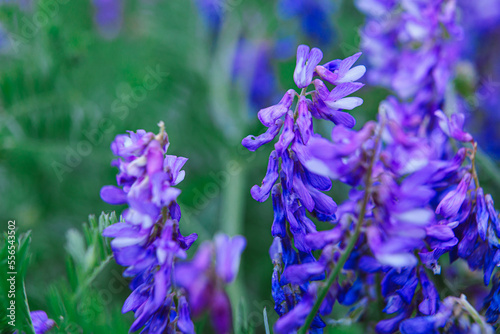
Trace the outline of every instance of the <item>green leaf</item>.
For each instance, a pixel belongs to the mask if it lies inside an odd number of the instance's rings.
[[[265,307],[264,306],[263,313],[264,322],[265,330],[266,334],[270,334],[269,324],[268,322],[267,311]]]
[[[103,293],[110,293],[94,286],[94,282],[112,260],[113,256],[108,239],[102,236],[102,230],[118,221],[115,213],[108,214],[102,213],[98,220],[93,215],[89,216],[89,222],[83,224],[82,231],[72,229],[67,232],[65,246],[67,253],[66,267],[67,271],[67,280],[63,279],[51,285],[49,289],[48,297],[50,312],[54,319],[58,319],[58,327],[61,333],[79,333],[83,332],[104,333],[111,331],[115,333],[127,333],[128,322],[117,327],[111,316],[111,312],[116,313],[121,311],[110,308],[110,300]],[[118,318],[123,322],[123,316]]]
[[[74,292],[73,297],[75,301],[80,298],[113,257],[109,242],[106,238],[102,236],[102,231],[108,226],[117,222],[116,213],[107,214],[102,213],[97,223],[94,215],[89,215],[89,223],[83,223],[83,233],[75,229],[70,229],[67,234],[66,249],[69,256],[67,260],[67,274],[71,287]]]

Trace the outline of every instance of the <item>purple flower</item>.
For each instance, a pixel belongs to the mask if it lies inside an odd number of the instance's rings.
[[[460,51],[458,43],[462,35],[461,29],[457,26],[456,3],[452,2],[437,1],[432,3],[419,2],[363,0],[357,2],[358,8],[367,14],[366,24],[362,31],[361,47],[367,54],[371,67],[369,80],[375,84],[387,86],[395,90],[400,97],[405,99],[414,97],[419,94],[431,94],[433,100],[442,101],[446,86],[452,76],[452,72]],[[436,109],[428,111],[433,113]]]
[[[265,133],[261,135],[256,137],[252,135],[248,136],[242,140],[242,145],[252,152],[256,150],[263,145],[268,143],[272,141],[276,136],[279,132],[283,125],[283,120],[277,120],[275,125],[271,125]]]
[[[224,285],[231,282],[235,278],[239,266],[241,253],[246,245],[246,240],[241,236],[236,236],[231,239],[227,235],[219,234],[214,237],[214,244],[206,242],[201,245],[194,257],[192,261],[179,264],[175,272],[175,283],[180,287],[187,291],[187,298],[194,317],[207,310],[210,314],[213,325],[217,333],[231,333],[233,328],[232,323],[231,304],[227,295],[223,288]]]
[[[194,329],[194,325],[190,317],[190,313],[189,306],[184,296],[182,296],[179,300],[179,319],[177,323],[177,325],[180,331],[184,334],[193,334],[195,333]]]
[[[246,93],[249,105],[252,109],[256,108],[259,109],[270,104],[276,96],[277,82],[273,69],[272,59],[279,48],[270,41],[264,40],[260,40],[256,41],[242,36],[239,40],[236,48],[232,66],[232,83],[241,87],[241,90]],[[216,35],[214,39],[219,38]]]
[[[337,85],[344,83],[348,83],[353,82],[361,78],[365,74],[366,70],[365,66],[361,65],[352,68],[353,64],[358,60],[362,53],[360,52],[341,61],[335,60],[320,66],[316,67],[316,73],[324,80],[332,84]]]
[[[304,45],[300,45],[297,50],[296,66],[293,77],[296,84],[298,88],[305,88],[311,84],[312,79],[315,68],[319,63],[323,57],[323,54],[320,49],[314,48],[311,51],[308,46]]]
[[[186,251],[198,237],[194,234],[184,237],[179,230],[180,210],[176,200],[180,193],[179,189],[173,187],[184,179],[185,173],[181,170],[187,159],[165,154],[169,145],[163,123],[159,123],[160,133],[156,135],[141,130],[124,135],[117,136],[111,147],[113,152],[121,158],[112,163],[120,169],[116,180],[120,187],[106,186],[101,189],[101,198],[111,204],[128,204],[129,208],[123,212],[121,221],[106,228],[103,232],[103,236],[112,237],[111,246],[117,263],[127,267],[123,276],[134,278],[131,284],[132,293],[125,301],[122,312],[134,311],[136,319],[131,327],[131,333],[143,327],[145,331],[162,333],[168,326],[172,330],[174,317],[178,317],[179,326],[184,333],[194,332],[189,316],[189,308],[186,304],[181,292],[176,290],[173,279],[178,261],[186,258]],[[177,306],[173,297],[176,293],[179,297]]]
[[[460,298],[452,297],[448,297],[440,303],[438,312],[432,315],[426,316],[421,316],[406,320],[402,322],[399,328],[402,334],[412,334],[441,333],[440,329],[445,329],[446,332],[463,334],[470,333],[476,333],[493,334],[493,328],[484,322],[484,320],[475,310],[473,315],[470,311],[473,307],[467,301],[464,295]]]
[[[300,90],[300,95],[290,88],[278,104],[259,111],[258,118],[268,129],[262,136],[247,136],[241,143],[252,151],[279,136],[270,156],[266,175],[261,186],[256,185],[251,188],[252,197],[258,201],[264,201],[272,194],[274,217],[271,231],[275,239],[270,251],[274,266],[272,278],[272,294],[275,301],[275,310],[282,317],[275,326],[276,331],[282,333],[297,329],[307,316],[306,310],[313,306],[306,306],[315,301],[312,296],[307,296],[306,287],[309,280],[323,279],[327,264],[332,262],[331,256],[327,256],[327,252],[317,261],[311,253],[311,249],[321,244],[325,245],[339,241],[339,235],[316,235],[316,227],[309,214],[321,221],[334,222],[336,218],[337,205],[330,196],[322,193],[331,189],[332,183],[327,177],[310,168],[307,164],[310,159],[310,149],[318,146],[319,136],[315,134],[313,118],[323,119],[352,127],[355,123],[354,118],[341,110],[346,109],[350,110],[362,104],[362,99],[347,96],[360,89],[363,85],[354,81],[360,78],[365,72],[364,66],[352,67],[361,54],[355,55],[344,60],[336,60],[320,66],[322,55],[321,50],[302,45],[297,48],[297,62],[293,79]],[[341,125],[334,128],[343,157],[355,151],[362,139],[371,130],[366,130],[355,143],[344,144],[347,140]],[[318,315],[310,328],[319,330],[325,325]],[[315,91],[307,94],[307,88],[315,75],[321,78],[314,80]],[[330,91],[320,79],[324,79],[337,86]],[[295,111],[290,110],[296,97],[298,97]],[[342,168],[347,169],[344,162]]]
[[[311,284],[305,294],[297,305],[288,313],[282,317],[275,323],[274,327],[274,331],[279,334],[293,333],[295,331],[304,324],[305,320],[312,308],[314,303],[317,288],[315,284]],[[319,328],[325,327],[324,323],[320,322]]]
[[[487,206],[489,214],[489,217],[495,230],[497,235],[500,235],[500,221],[499,214],[495,208],[494,206],[494,202],[490,194],[486,194],[488,195],[485,195],[485,199]]]
[[[276,121],[286,114],[293,102],[294,97],[296,94],[295,90],[289,89],[285,94],[279,103],[276,105],[262,109],[258,113],[258,117],[262,124],[268,127],[275,125]]]
[[[278,4],[278,8],[277,12],[278,16],[282,16],[287,19],[296,19],[300,21],[300,26],[307,39],[323,47],[331,45],[336,36],[334,27],[330,18],[330,15],[335,11],[336,7],[334,4],[324,0],[280,0]]]
[[[244,237],[240,236],[236,236],[231,239],[227,235],[221,234],[217,234],[214,239],[216,250],[216,271],[218,276],[226,283],[231,283],[236,276],[239,268],[241,254],[246,245],[246,241]]]
[[[31,311],[30,314],[34,329],[36,334],[44,334],[55,326],[55,324],[54,320],[48,318],[47,314],[43,311]]]
[[[460,209],[465,199],[467,191],[469,187],[472,176],[467,172],[462,179],[456,189],[449,192],[446,195],[439,204],[436,209],[436,213],[441,215],[446,218],[455,217]]]
[[[486,206],[485,198],[484,193],[482,188],[478,188],[476,194],[476,216],[475,218],[477,223],[479,236],[480,236],[482,240],[486,240],[486,236],[488,228],[489,213]]]
[[[223,6],[225,5],[219,0],[196,0],[195,2],[202,17],[205,23],[211,30],[216,31],[220,29],[224,15]]]
[[[116,36],[121,28],[122,22],[122,0],[94,0],[93,2],[95,9],[95,14],[94,18],[96,22],[101,33],[106,37],[111,38]]]
[[[498,274],[494,276],[491,290],[489,294],[484,301],[484,306],[487,310],[485,315],[487,322],[492,323],[492,324],[497,323],[500,313],[500,283]]]
[[[439,120],[439,124],[444,133],[452,138],[462,142],[469,142],[474,140],[471,135],[463,131],[464,121],[465,117],[464,114],[458,113],[452,114],[449,118],[441,111],[436,111],[435,114]]]
[[[268,167],[266,175],[262,183],[262,186],[260,187],[256,185],[252,187],[251,191],[252,197],[256,200],[261,202],[266,201],[268,197],[271,189],[279,176],[278,169],[278,163],[279,165],[278,157],[276,151],[273,151],[270,156],[269,159]]]

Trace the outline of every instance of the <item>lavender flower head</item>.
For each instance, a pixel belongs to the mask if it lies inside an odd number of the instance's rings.
[[[231,306],[227,295],[223,288],[226,285],[234,281],[238,271],[240,260],[240,256],[246,244],[245,238],[241,236],[236,236],[230,239],[227,235],[221,234],[217,234],[214,239],[214,243],[206,242],[201,245],[192,261],[183,263],[176,268],[175,275],[176,284],[187,292],[188,299],[193,316],[197,316],[204,311],[209,311],[213,325],[217,332],[222,334],[231,333],[233,328],[231,310]]]
[[[301,90],[299,95],[294,89],[288,90],[278,104],[259,110],[258,117],[262,124],[268,128],[265,133],[257,137],[249,136],[243,139],[242,145],[253,151],[279,137],[270,156],[267,172],[261,186],[255,185],[251,190],[252,198],[263,203],[271,194],[275,213],[271,230],[275,240],[270,253],[275,264],[273,276],[273,296],[275,300],[275,309],[282,318],[275,324],[275,332],[280,333],[288,333],[297,329],[303,322],[314,300],[314,287],[308,288],[304,285],[309,279],[321,277],[326,261],[317,262],[312,253],[312,248],[307,239],[308,234],[317,232],[315,225],[308,216],[307,211],[321,221],[335,222],[336,203],[322,191],[329,191],[332,185],[330,180],[313,172],[304,164],[308,159],[308,149],[309,143],[317,140],[318,135],[314,133],[313,118],[327,120],[347,128],[352,128],[355,124],[354,117],[342,110],[351,110],[363,103],[360,98],[348,96],[361,88],[363,84],[356,82],[365,72],[364,66],[353,66],[361,54],[356,54],[343,60],[335,60],[319,66],[324,54],[317,48],[310,49],[307,45],[300,45],[297,50],[296,66],[293,77],[296,85]],[[285,275],[287,268],[291,269],[300,264],[311,266],[300,281],[293,275]],[[318,329],[325,326],[319,316],[313,327]],[[309,93],[307,89],[312,83],[315,89]],[[295,112],[291,109],[296,97]],[[326,84],[335,86],[330,90]],[[297,250],[292,249],[292,242]],[[306,305],[299,303],[309,301]]]
[[[238,271],[240,256],[246,242],[242,236],[231,238],[221,234],[215,237],[215,248],[209,243],[202,244],[191,262],[182,262],[186,257],[186,252],[198,237],[195,233],[185,237],[180,233],[179,223],[181,216],[180,208],[176,200],[181,191],[174,187],[184,179],[185,173],[181,170],[187,159],[165,154],[170,144],[161,121],[158,135],[140,130],[116,137],[111,146],[113,153],[120,157],[112,163],[120,170],[117,176],[118,187],[106,186],[101,189],[101,198],[111,204],[128,204],[128,208],[123,213],[123,218],[120,222],[110,226],[103,231],[104,236],[113,238],[111,245],[117,263],[128,268],[124,272],[124,277],[133,277],[130,286],[133,291],[124,304],[122,309],[124,313],[131,311],[135,312],[135,320],[130,329],[131,333],[143,327],[143,332],[154,333],[174,332],[179,331],[185,334],[195,333],[191,315],[198,316],[202,311],[211,310],[214,327],[218,333],[229,333],[232,328],[231,305],[222,285],[233,281]],[[215,276],[212,264],[212,255],[215,256]]]
[[[414,96],[418,93],[433,94],[435,99],[443,99],[446,85],[452,75],[453,68],[459,53],[459,49],[457,41],[461,39],[462,31],[456,23],[456,3],[452,0],[427,1],[373,0],[357,0],[356,4],[360,10],[367,14],[368,18],[362,33],[361,47],[366,53],[371,64],[370,79],[373,83],[394,89],[400,97],[406,99]]]
[[[100,32],[104,37],[111,38],[115,37],[119,32],[121,28],[123,19],[123,0],[93,0],[93,3],[95,11],[94,19]]]
[[[186,258],[186,252],[197,237],[196,233],[185,237],[179,231],[180,209],[176,201],[180,191],[175,186],[184,179],[184,172],[180,169],[188,159],[165,154],[170,143],[164,129],[164,124],[160,122],[160,131],[158,135],[142,130],[124,135],[118,135],[112,143],[111,148],[114,154],[120,157],[112,163],[120,170],[116,181],[121,188],[113,186],[106,186],[101,189],[101,198],[111,204],[128,204],[129,208],[124,211],[122,221],[103,230],[103,236],[112,237],[111,246],[117,263],[127,267],[123,276],[133,277],[130,287],[133,291],[123,306],[122,312],[134,311],[136,318],[130,330],[135,331],[143,327],[151,333],[160,333],[167,328],[176,328],[176,317],[179,313],[181,297],[174,288],[172,279],[174,266],[177,260]]]

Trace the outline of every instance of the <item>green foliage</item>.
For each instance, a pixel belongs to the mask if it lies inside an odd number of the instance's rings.
[[[24,281],[31,256],[29,250],[31,239],[31,232],[29,231],[19,236],[16,236],[15,240],[12,238],[8,238],[8,234],[4,233],[3,239],[1,242],[0,261],[0,288],[2,292],[0,295],[0,333],[11,333],[14,328],[23,331],[27,334],[34,334],[34,330],[32,324],[30,314],[30,310],[26,293]],[[15,300],[15,328],[8,324],[13,319],[7,317],[7,309],[11,304]],[[14,277],[15,287],[15,297],[11,299],[11,285],[8,280]],[[9,263],[9,255],[15,255],[15,268],[12,268]],[[12,272],[17,274],[9,274]]]
[[[99,235],[105,225],[117,221],[113,215],[93,218],[81,229],[81,219],[91,212],[115,210],[99,198],[99,190],[103,185],[115,183],[116,169],[109,166],[112,156],[109,146],[115,135],[140,128],[155,132],[158,120],[164,120],[171,143],[169,153],[188,157],[180,202],[183,214],[180,227],[183,234],[198,233],[200,243],[222,229],[244,234],[248,241],[235,290],[246,289],[236,312],[236,327],[242,333],[264,333],[261,302],[270,300],[272,264],[267,253],[272,240],[269,230],[272,220],[271,204],[256,203],[248,192],[252,185],[261,182],[272,146],[260,149],[258,154],[241,149],[240,141],[246,134],[259,134],[265,129],[256,117],[256,108],[247,105],[248,93],[232,78],[233,58],[240,37],[272,47],[277,38],[293,36],[296,44],[303,43],[315,46],[300,33],[300,22],[291,18],[282,21],[276,14],[277,0],[227,1],[232,6],[224,14],[222,32],[216,39],[197,14],[193,0],[155,1],[123,0],[123,28],[116,38],[103,38],[95,25],[92,1],[36,0],[31,8],[20,8],[17,1],[0,1],[0,29],[22,38],[25,21],[30,21],[51,3],[61,3],[32,37],[20,39],[17,50],[0,49],[0,189],[4,195],[0,204],[0,221],[15,216],[23,230],[33,229],[33,260],[26,276],[26,288],[32,307],[45,310],[59,325],[50,333],[127,333],[132,316],[120,314],[120,306],[129,290],[119,268],[110,257],[109,243]],[[331,18],[337,30],[338,40],[323,50],[326,60],[345,57],[359,50],[359,28],[364,19],[351,1],[334,0],[338,10]],[[148,69],[158,66],[169,75],[133,107],[128,107],[126,117],[120,118],[113,106],[121,95],[141,86]],[[387,91],[366,86],[359,92],[365,103],[356,113],[357,128],[375,116],[378,103],[387,95]],[[294,54],[287,58],[271,60],[279,87],[275,102],[293,84]],[[68,166],[70,154],[93,133],[91,152]],[[220,177],[235,160],[243,169],[226,183]],[[498,180],[495,163],[481,158],[481,168],[492,171],[491,181]],[[198,333],[209,333],[209,319],[203,318],[196,322]],[[269,301],[267,305],[270,331],[277,317]],[[58,163],[69,167],[59,178],[55,167]],[[111,126],[109,131],[97,131],[103,119]],[[328,135],[331,126],[325,122],[320,125],[323,135]],[[341,185],[335,185],[332,196],[345,192]],[[0,48],[10,41],[0,39]],[[67,252],[62,251],[65,234]],[[489,191],[498,196],[498,187]]]
[[[62,279],[49,287],[48,294],[49,314],[57,323],[60,333],[126,333],[128,329],[125,319],[111,303],[111,297],[117,287],[111,285],[98,287],[94,283],[113,257],[108,240],[102,236],[102,231],[108,226],[118,222],[116,215],[113,211],[109,214],[102,213],[97,221],[94,215],[89,216],[89,223],[83,223],[83,233],[75,229],[70,229],[66,236],[66,249],[67,253],[66,268],[67,279]],[[123,280],[119,284],[125,284]]]

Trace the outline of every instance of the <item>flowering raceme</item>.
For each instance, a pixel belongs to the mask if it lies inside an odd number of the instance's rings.
[[[379,322],[376,329],[382,333],[391,333],[399,329],[403,332],[423,332],[443,327],[446,321],[437,320],[437,314],[446,308],[450,309],[450,296],[441,302],[431,280],[425,278],[422,273],[423,268],[430,269],[436,274],[441,274],[439,259],[448,252],[452,261],[461,258],[466,259],[471,270],[482,269],[485,286],[489,284],[493,269],[498,263],[497,251],[498,239],[494,227],[498,216],[490,196],[484,194],[479,184],[475,165],[477,146],[472,136],[463,129],[465,116],[457,111],[444,113],[446,99],[444,88],[450,84],[458,57],[457,52],[462,30],[458,23],[456,4],[452,1],[438,1],[434,3],[394,1],[390,2],[374,1],[358,1],[358,6],[371,15],[365,27],[362,44],[373,67],[374,76],[389,78],[376,83],[392,87],[405,102],[390,98],[381,104],[379,118],[385,126],[381,136],[384,144],[380,154],[381,160],[395,177],[405,177],[402,184],[408,182],[413,200],[420,196],[420,206],[429,215],[429,209],[435,210],[427,224],[423,226],[422,245],[418,248],[418,263],[414,260],[401,273],[389,271],[382,282],[382,293],[387,302],[385,312],[389,314],[396,313],[395,317]],[[406,319],[411,317],[413,312],[412,299],[420,293],[423,300],[433,300],[434,307],[419,307],[415,321]],[[409,75],[408,65],[416,62],[419,54],[426,60],[410,70],[419,72]],[[489,327],[475,313],[471,318],[487,332]],[[414,90],[405,90],[398,78],[405,78],[405,83],[410,83]],[[366,269],[388,271],[371,263]],[[383,264],[369,239],[369,243],[378,262]],[[419,23],[424,16],[428,18],[425,30]],[[471,329],[459,327],[455,331],[464,333]],[[456,145],[462,142],[457,151],[453,151],[452,140]],[[495,303],[491,303],[490,314],[495,312]],[[362,270],[369,262],[365,260],[360,263]],[[421,219],[424,214],[406,216]],[[396,247],[397,242],[391,241],[390,248]],[[486,209],[487,197],[491,210]],[[410,269],[417,264],[417,271]],[[466,309],[474,309],[468,303]],[[397,279],[386,280],[394,275]],[[411,237],[419,235],[414,231]],[[415,290],[420,285],[421,291]]]
[[[191,320],[191,310],[196,317],[210,305],[213,316],[213,324],[219,333],[230,333],[232,329],[232,319],[230,302],[222,287],[233,280],[238,270],[240,255],[245,246],[245,239],[239,236],[232,239],[224,235],[218,235],[215,240],[215,251],[210,244],[202,245],[192,262],[180,263],[186,256],[186,252],[197,239],[197,235],[182,236],[179,227],[181,216],[180,208],[176,200],[181,191],[174,187],[184,179],[185,172],[181,170],[187,159],[166,154],[169,142],[161,121],[159,134],[148,133],[143,130],[117,136],[111,146],[113,153],[121,158],[112,162],[119,170],[116,181],[121,188],[113,186],[104,186],[101,191],[102,199],[111,204],[128,204],[129,208],[124,211],[122,221],[110,226],[103,231],[104,236],[113,238],[111,245],[117,263],[127,267],[124,276],[133,278],[130,285],[133,291],[124,304],[122,312],[134,311],[136,318],[129,331],[134,332],[144,326],[143,332],[152,333],[160,333],[177,330],[183,333],[194,333],[194,326]],[[217,275],[211,275],[212,262],[215,262]]]
[[[357,0],[356,4],[360,10],[367,14],[367,22],[361,32],[362,36],[361,47],[365,52],[372,66],[369,77],[372,83],[386,86],[395,90],[404,99],[417,95],[435,94],[437,98],[444,97],[446,85],[450,79],[459,53],[459,40],[463,33],[456,21],[456,4],[454,0],[425,1],[413,1]]]
[[[331,198],[323,193],[331,188],[330,180],[312,172],[304,166],[308,154],[306,148],[310,140],[314,140],[318,135],[314,133],[313,118],[325,119],[350,128],[355,125],[355,119],[348,113],[341,110],[352,110],[363,102],[359,97],[347,97],[361,88],[363,84],[356,82],[365,72],[364,66],[352,67],[361,54],[354,55],[343,60],[335,60],[319,66],[323,55],[320,50],[302,45],[297,49],[297,61],[293,77],[296,85],[301,91],[300,95],[293,89],[288,90],[278,104],[259,111],[258,118],[268,129],[265,133],[257,137],[249,136],[242,140],[243,146],[252,151],[280,136],[269,159],[268,169],[261,186],[254,186],[250,192],[256,201],[265,201],[271,193],[275,215],[271,231],[276,240],[271,249],[271,256],[275,265],[273,277],[273,294],[276,303],[275,310],[281,315],[289,313],[275,325],[275,330],[280,333],[287,333],[299,327],[310,309],[302,304],[298,306],[293,300],[311,303],[314,287],[309,291],[306,284],[299,287],[290,283],[282,272],[300,263],[315,266],[316,260],[312,255],[312,249],[307,240],[308,234],[316,232],[316,227],[307,215],[307,211],[313,214],[318,220],[330,222],[335,220],[336,204]],[[324,324],[318,317],[314,327],[321,328]],[[307,87],[314,83],[315,90],[307,93]],[[297,99],[295,111],[290,110],[296,97]],[[321,264],[317,263],[319,269],[317,276],[322,276]],[[325,82],[336,86],[330,90]],[[297,252],[292,248],[292,240]],[[303,314],[297,318],[296,313]]]
[[[457,111],[451,114],[446,108],[445,90],[453,76],[461,33],[454,1],[422,2],[359,1],[359,6],[381,14],[393,11],[390,29],[377,31],[376,42],[363,38],[373,49],[366,52],[378,72],[373,77],[390,79],[386,83],[396,91],[402,100],[392,97],[381,103],[377,122],[368,122],[359,131],[351,130],[355,124],[354,117],[340,109],[351,109],[361,104],[360,98],[346,97],[361,88],[362,84],[355,82],[365,71],[364,67],[351,67],[359,55],[318,66],[322,53],[299,45],[294,80],[301,93],[289,90],[277,105],[260,110],[258,118],[268,129],[263,135],[246,137],[241,143],[252,151],[280,136],[269,159],[267,174],[261,185],[250,189],[255,200],[264,201],[272,194],[274,219],[271,230],[275,239],[269,252],[274,266],[272,281],[275,309],[280,316],[274,328],[277,333],[321,332],[325,324],[320,317],[330,314],[334,301],[366,311],[370,301],[385,299],[387,318],[379,321],[375,328],[378,333],[437,331],[441,327],[461,334],[480,329],[487,334],[492,329],[464,297],[442,296],[436,286],[433,275],[441,275],[440,258],[448,252],[452,262],[459,258],[466,259],[471,270],[482,269],[484,283],[488,286],[494,269],[499,263],[498,215],[490,195],[485,195],[479,184],[476,167],[477,145],[464,127],[465,116]],[[348,199],[337,207],[322,191],[330,190],[332,183],[326,177],[352,186]],[[332,121],[335,125],[329,142],[313,132],[312,117]],[[488,321],[497,321],[500,307],[496,295],[498,288],[496,283],[485,303]],[[376,62],[373,52],[380,52],[389,39],[393,48],[387,56],[387,68]],[[333,223],[333,229],[319,232],[307,215],[308,210],[317,220]],[[312,82],[316,90],[308,93],[307,88]],[[298,96],[295,112],[289,110]],[[317,259],[310,251],[322,251]],[[346,276],[342,281],[338,277],[341,272]],[[326,84],[336,85],[330,91]],[[378,278],[381,287],[374,285]],[[331,213],[324,212],[329,206]]]

